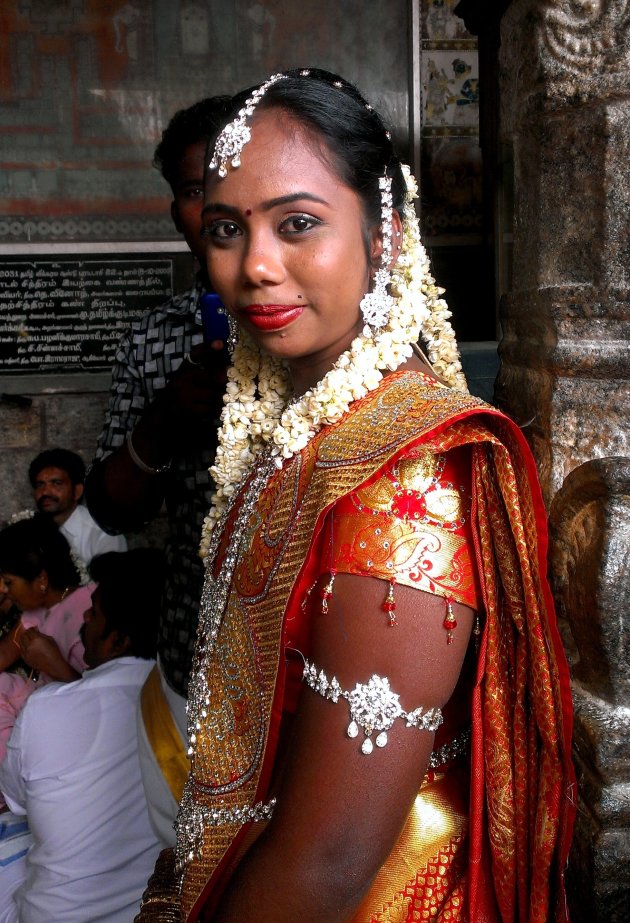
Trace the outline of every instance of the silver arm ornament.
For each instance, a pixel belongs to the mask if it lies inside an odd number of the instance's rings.
[[[346,699],[349,705],[351,719],[346,732],[350,738],[358,737],[360,727],[366,736],[360,747],[363,754],[368,755],[373,752],[374,744],[382,749],[388,742],[387,732],[398,717],[406,720],[406,726],[433,732],[443,723],[442,712],[438,707],[425,710],[422,706],[408,713],[401,707],[398,695],[391,690],[388,678],[373,674],[368,683],[358,683],[352,691],[344,691],[334,675],[330,681],[324,672],[306,660],[302,677],[308,686],[323,697],[335,703],[341,698]],[[371,734],[378,732],[373,744]]]

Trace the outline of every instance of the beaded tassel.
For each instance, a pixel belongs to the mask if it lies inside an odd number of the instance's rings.
[[[473,632],[475,650],[477,654],[479,650],[481,631],[480,618],[478,613],[475,613]]]
[[[336,574],[336,570],[332,569],[331,568],[329,582],[320,590],[321,602],[321,611],[323,614],[327,614],[329,610],[328,601],[333,595],[333,585]]]
[[[442,625],[447,632],[447,644],[453,644],[453,632],[457,625],[457,621],[455,617],[450,599],[446,599],[446,615]]]
[[[309,603],[311,594],[317,584],[316,580],[307,590],[305,594],[301,604],[301,608],[302,612],[306,612],[307,607]]]
[[[382,605],[383,610],[388,613],[389,621],[389,626],[392,627],[397,624],[396,615],[395,617],[396,604],[394,594],[395,579],[391,579],[386,597]]]

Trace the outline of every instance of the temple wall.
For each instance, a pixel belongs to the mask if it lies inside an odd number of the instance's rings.
[[[0,522],[18,511],[32,507],[32,495],[27,473],[30,461],[43,449],[59,446],[77,452],[88,465],[93,457],[97,439],[102,428],[109,390],[109,375],[89,375],[54,379],[42,383],[41,378],[28,377],[10,390],[31,401],[31,406],[22,406],[12,403],[12,394],[4,392],[0,405],[0,469],[2,473]]]
[[[625,923],[630,917],[630,632],[625,616],[630,579],[630,384],[630,90],[627,79],[630,64],[629,3],[625,0],[601,0],[587,5],[576,0],[514,0],[501,22],[501,131],[504,142],[513,148],[515,202],[512,288],[501,303],[501,370],[497,384],[496,399],[523,427],[537,458],[546,502],[550,510],[552,578],[565,641],[571,661],[575,710],[574,752],[579,784],[578,817],[568,880],[573,923]]]

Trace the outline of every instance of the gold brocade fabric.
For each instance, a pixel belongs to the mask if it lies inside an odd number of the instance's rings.
[[[573,777],[567,755],[567,670],[554,626],[550,594],[544,578],[543,514],[539,495],[530,495],[534,466],[515,427],[476,399],[450,391],[417,373],[396,373],[354,406],[342,421],[321,431],[302,452],[268,480],[249,517],[205,681],[209,703],[191,763],[191,804],[216,809],[249,808],[268,799],[284,697],[284,625],[298,610],[304,593],[322,571],[322,560],[313,560],[311,541],[332,507],[350,497],[355,514],[373,516],[379,504],[404,503],[405,480],[413,479],[415,498],[428,491],[415,489],[434,461],[422,454],[428,445],[434,457],[464,446],[472,467],[472,518],[479,585],[469,572],[461,578],[452,570],[459,551],[451,545],[433,592],[452,593],[458,580],[486,609],[486,625],[479,655],[479,683],[473,693],[473,767],[455,765],[423,786],[401,837],[355,918],[356,923],[388,921],[495,922],[494,891],[499,897],[503,919],[523,923],[546,923],[563,918],[561,874],[570,822],[565,793]],[[245,848],[241,840],[255,825],[234,822],[206,828],[200,854],[185,867],[181,894],[183,919],[192,922],[224,886]],[[451,477],[433,493],[446,492],[426,509],[459,529],[435,527],[450,540],[465,528],[468,515],[467,484]],[[227,524],[219,558],[226,554],[239,503]],[[381,481],[384,475],[395,480],[394,491]],[[416,468],[404,470],[410,458]]]
[[[477,610],[480,602],[476,582],[476,567],[470,519],[470,451],[456,449],[445,455],[423,447],[410,450],[380,473],[378,477],[339,501],[329,516],[326,525],[330,548],[322,564],[325,569],[337,572],[373,576],[458,601]]]
[[[448,773],[431,773],[418,794],[398,842],[353,918],[353,923],[406,923],[410,921],[431,921],[435,923],[464,923],[467,919],[465,904],[467,853],[469,767],[461,766],[452,767]]]

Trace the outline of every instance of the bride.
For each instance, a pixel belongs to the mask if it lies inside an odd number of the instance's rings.
[[[283,922],[288,921],[564,921],[563,876],[571,825],[570,719],[567,672],[545,576],[544,512],[531,456],[518,429],[497,411],[467,394],[446,307],[430,274],[413,207],[416,183],[400,162],[379,116],[345,80],[322,71],[302,70],[273,75],[255,90],[243,92],[211,149],[203,215],[209,275],[229,312],[236,338],[213,476],[217,489],[201,540],[207,568],[189,702],[190,772],[179,812],[176,863],[183,920]],[[164,890],[164,857],[140,919],[173,919]],[[422,338],[432,364],[413,345]]]

